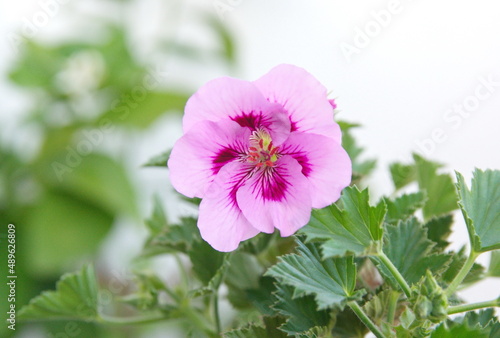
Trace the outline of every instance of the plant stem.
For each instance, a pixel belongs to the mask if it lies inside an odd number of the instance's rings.
[[[471,311],[484,308],[495,307],[500,307],[500,297],[498,298],[493,300],[482,302],[461,305],[449,307],[447,311],[448,314],[452,314],[464,312]]]
[[[106,324],[117,325],[128,325],[145,324],[157,322],[168,319],[168,317],[164,314],[160,314],[153,316],[148,316],[126,317],[115,317],[99,315],[98,322]]]
[[[371,320],[357,303],[353,301],[352,301],[347,303],[347,304],[358,317],[365,325],[366,327],[370,329],[373,334],[378,338],[385,338],[384,334],[380,331],[380,330]]]
[[[378,252],[377,255],[380,260],[382,263],[390,272],[400,286],[403,291],[408,298],[409,298],[411,294],[411,290],[408,284],[397,268],[394,265],[390,259],[382,252]]]
[[[448,286],[446,290],[446,296],[450,296],[455,292],[458,287],[463,281],[467,275],[470,271],[477,257],[478,257],[480,253],[478,253],[471,249],[469,256],[464,264],[453,280]]]
[[[218,333],[220,336],[221,330],[221,324],[219,312],[218,297],[218,291],[214,292],[213,300],[215,323],[217,335]]]

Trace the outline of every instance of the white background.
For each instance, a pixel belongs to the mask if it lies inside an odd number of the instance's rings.
[[[221,17],[237,38],[240,66],[238,77],[253,81],[279,63],[290,63],[306,68],[331,90],[340,110],[339,118],[363,124],[363,128],[356,133],[358,141],[366,147],[366,156],[379,158],[378,168],[370,184],[373,196],[391,193],[392,188],[387,169],[388,164],[395,161],[410,161],[410,154],[415,151],[446,164],[446,171],[458,170],[469,180],[474,167],[500,169],[500,4],[496,1],[454,1],[450,0],[352,1],[257,0],[183,1],[181,12],[167,0],[137,1],[132,19],[144,36],[169,27],[158,11],[162,9],[181,26],[178,35],[203,42],[212,38],[192,24],[191,9],[197,7],[214,12],[219,4]],[[15,56],[7,37],[22,27],[24,18],[30,20],[41,9],[40,2],[28,0],[10,1],[2,0],[0,7],[0,72],[4,71]],[[2,79],[0,83],[0,132],[13,143],[26,142],[16,130],[24,104],[21,97]],[[179,120],[167,119],[152,129],[136,148],[136,157],[131,160],[143,163],[148,157],[169,148],[180,134]],[[37,32],[36,38],[46,39],[65,34],[64,24],[73,16],[77,0],[61,5],[60,11],[48,24]],[[462,293],[468,301],[487,300],[497,296],[500,285],[499,279],[489,279]],[[215,76],[229,75],[223,70],[215,69],[197,73],[191,69],[176,69],[171,75],[197,87]],[[165,172],[137,174],[146,186],[170,190]],[[481,78],[496,81],[488,98],[474,100],[475,91],[481,84]],[[457,248],[467,242],[465,227],[459,214],[453,239],[459,241],[452,247]],[[423,152],[418,145],[434,133],[441,133],[440,143],[434,141],[434,148]],[[453,111],[455,105],[469,105],[468,117],[462,117]],[[147,50],[148,44],[139,34],[134,42],[139,50]],[[349,57],[341,48],[349,45],[358,49]],[[102,2],[91,2],[87,6],[101,6]],[[481,262],[488,263],[488,255],[483,255]],[[454,118],[454,122],[445,119],[447,115]]]

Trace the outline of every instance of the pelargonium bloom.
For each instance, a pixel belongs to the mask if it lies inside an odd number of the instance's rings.
[[[187,102],[183,122],[184,136],[178,140],[173,149],[168,164],[172,184],[177,191],[189,197],[201,197],[198,225],[202,238],[219,251],[231,251],[236,249],[241,241],[251,238],[260,232],[271,233],[277,228],[282,236],[290,236],[309,221],[312,208],[322,208],[336,201],[340,196],[341,190],[350,183],[352,167],[350,159],[341,145],[341,130],[333,119],[334,103],[328,100],[326,90],[314,77],[303,69],[292,65],[279,65],[256,81],[252,82],[226,77],[212,80],[199,89]]]

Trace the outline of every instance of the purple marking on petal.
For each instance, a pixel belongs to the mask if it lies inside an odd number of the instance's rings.
[[[302,174],[308,178],[312,171],[312,165],[306,152],[300,149],[296,146],[294,147],[288,146],[286,146],[281,149],[280,153],[292,156],[293,158],[297,160],[302,167]]]
[[[238,190],[247,180],[251,175],[251,173],[254,169],[254,166],[250,165],[249,165],[245,168],[241,168],[245,170],[238,172],[237,171],[233,177],[231,177],[230,184],[231,187],[229,191],[229,195],[228,195],[233,206],[237,205],[237,199],[236,195]]]
[[[312,171],[312,166],[305,152],[299,152],[295,153],[288,154],[290,155],[297,160],[302,167],[302,174],[307,177],[309,176]]]
[[[231,117],[232,120],[236,122],[242,127],[247,127],[253,130],[257,130],[259,127],[263,126],[268,127],[270,123],[269,119],[264,117],[261,111],[257,113],[253,111],[249,113],[248,114],[243,112],[239,115],[234,117]]]
[[[213,164],[212,168],[211,168],[214,175],[216,175],[224,165],[238,158],[240,154],[234,149],[227,147],[222,148],[217,154],[212,157],[212,164]]]
[[[285,199],[286,193],[290,184],[287,179],[287,175],[278,171],[274,168],[264,168],[256,173],[258,176],[253,187],[254,192],[256,189],[258,194],[265,200],[274,201],[282,201]]]

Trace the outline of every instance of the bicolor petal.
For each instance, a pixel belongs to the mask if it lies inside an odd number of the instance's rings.
[[[200,205],[198,223],[198,227],[200,231],[202,238],[217,250],[226,252],[235,250],[241,241],[251,238],[258,234],[259,230],[253,227],[241,212],[236,200],[236,193],[240,186],[244,184],[248,177],[249,173],[253,168],[241,162],[231,162],[224,166],[210,185]]]
[[[210,81],[199,89],[188,101],[185,108],[185,114],[183,120],[183,126],[184,132],[188,132],[197,123],[201,121],[218,121],[222,119],[230,119],[236,122],[243,127],[247,127],[252,130],[264,127],[270,131],[270,133],[275,133],[276,142],[282,142],[290,132],[290,121],[280,105],[270,103],[262,94],[253,83],[228,77],[224,77]]]
[[[341,145],[329,138],[322,135],[301,133],[292,133],[285,143],[281,146],[280,153],[285,155],[289,155],[296,159],[302,168],[302,174],[307,178],[311,185],[312,197],[312,208],[322,208],[334,202],[339,199],[342,189],[350,184],[352,172],[352,164],[348,155]]]
[[[198,197],[203,198],[208,185],[212,182],[219,171],[224,165],[238,159],[246,153],[248,145],[248,140],[250,136],[250,130],[243,128],[233,121],[229,120],[223,120],[218,122],[204,121],[198,123],[190,129],[190,131],[180,138],[174,146],[168,162],[168,167],[170,170],[170,177],[172,184],[177,191],[189,197]]]
[[[283,106],[283,107],[290,117],[292,132],[295,131],[324,135],[332,138],[339,143],[341,142],[341,132],[339,126],[333,121],[333,109],[327,97],[327,92],[325,87],[309,73],[302,68],[291,65],[284,64],[276,67],[259,79],[254,82],[265,97],[272,103],[277,103]]]
[[[311,209],[311,200],[308,180],[302,173],[302,167],[292,156],[283,156],[276,162],[275,166],[256,170],[246,183],[237,190],[236,196],[238,204],[243,214],[254,227],[264,232],[271,233],[274,228],[278,228],[283,236],[290,236],[307,223],[310,217]]]

